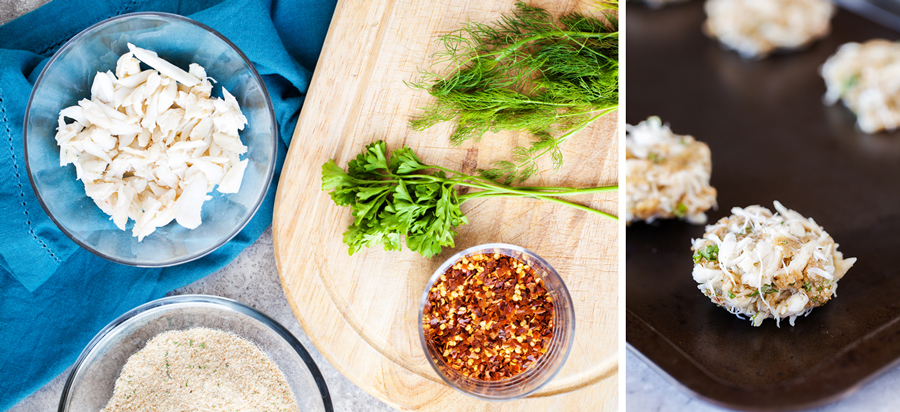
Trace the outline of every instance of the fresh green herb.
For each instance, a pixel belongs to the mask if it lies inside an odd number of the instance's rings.
[[[759,291],[757,290],[754,291],[754,292],[749,295],[749,297],[754,297],[758,295],[759,295]]]
[[[520,182],[538,172],[537,159],[549,154],[555,169],[560,168],[563,158],[560,145],[599,118],[618,109],[618,19],[615,13],[605,10],[601,12],[603,20],[575,13],[563,16],[557,21],[545,10],[518,2],[512,14],[503,16],[493,25],[470,21],[463,28],[441,36],[442,50],[436,53],[435,71],[424,71],[418,80],[409,85],[414,88],[426,90],[437,99],[410,122],[413,129],[422,130],[444,121],[455,121],[456,127],[449,139],[455,144],[471,139],[480,139],[485,133],[506,130],[527,131],[536,137],[529,147],[514,147],[512,161],[497,161],[492,169],[482,171],[482,176],[495,181],[507,183]],[[617,10],[618,0],[598,1],[599,8]]]
[[[819,286],[817,289],[817,291],[821,291],[825,288],[823,286]]]
[[[164,356],[166,371],[166,375],[170,378],[172,378],[170,374],[170,365],[168,361],[168,351],[166,351]]]
[[[728,291],[728,295],[730,299],[734,299],[735,297],[734,293],[730,291]]]
[[[684,203],[679,203],[676,207],[673,213],[675,216],[680,218],[685,216],[687,212],[687,207]]]
[[[717,261],[718,253],[719,250],[717,245],[707,245],[706,247],[699,250],[694,253],[693,257],[694,263],[698,263],[703,258],[712,261]]]
[[[853,75],[849,77],[843,82],[842,89],[843,93],[847,92],[858,84],[860,77],[858,74],[853,74]]]
[[[778,291],[778,289],[771,285],[770,285],[766,284],[768,285],[763,285],[762,288],[763,293],[766,294],[777,293]]]
[[[438,166],[426,165],[407,147],[388,153],[385,142],[377,141],[366,146],[356,159],[350,161],[347,173],[331,160],[322,165],[323,190],[330,191],[331,198],[337,205],[351,207],[354,220],[342,237],[351,255],[363,248],[381,245],[388,251],[401,249],[401,240],[404,236],[407,247],[429,258],[441,252],[443,246],[454,246],[455,227],[469,222],[459,207],[464,201],[480,198],[511,197],[527,197],[554,202],[594,214],[618,220],[615,216],[558,198],[562,196],[597,193],[617,190],[617,186],[585,188],[545,187],[510,187],[476,176],[467,175]],[[460,195],[454,190],[458,186],[480,189]],[[428,169],[435,169],[434,173],[428,173]]]
[[[804,282],[803,289],[810,293],[812,286],[809,282]]]
[[[649,160],[654,163],[659,163],[660,161],[660,159],[658,155],[654,153],[649,153],[648,156],[648,160]]]

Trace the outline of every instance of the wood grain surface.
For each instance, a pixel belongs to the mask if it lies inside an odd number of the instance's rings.
[[[379,139],[387,141],[390,150],[409,145],[425,162],[471,173],[509,155],[510,147],[527,143],[528,136],[502,132],[456,148],[448,142],[451,124],[442,124],[422,132],[412,131],[407,122],[431,98],[427,93],[410,89],[403,82],[414,80],[419,70],[428,67],[431,54],[438,50],[437,36],[460,27],[466,21],[491,21],[514,7],[511,0],[450,1],[402,0],[344,1],[340,1],[296,128],[278,188],[273,227],[275,253],[282,284],[296,317],[320,352],[351,381],[388,404],[404,410],[427,411],[609,411],[617,409],[617,222],[554,204],[528,199],[489,199],[468,201],[462,208],[470,223],[459,228],[455,246],[430,260],[410,251],[394,252],[370,249],[349,257],[341,236],[352,220],[349,208],[337,207],[321,188],[321,166],[331,157],[343,168],[366,144]],[[427,280],[443,261],[461,249],[488,242],[512,243],[529,249],[546,259],[563,276],[575,304],[576,326],[575,341],[568,360],[556,378],[527,399],[510,402],[485,402],[463,395],[444,384],[428,364],[418,339],[417,311]],[[565,164],[559,172],[545,171],[525,183],[537,186],[604,186],[618,184],[617,114],[613,113],[596,122],[564,145]],[[577,197],[571,200],[617,215],[617,192]],[[590,11],[590,2],[543,1],[530,3],[550,10],[555,15],[575,10]]]

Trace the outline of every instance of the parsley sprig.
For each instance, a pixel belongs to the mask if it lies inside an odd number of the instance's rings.
[[[455,227],[469,222],[459,206],[470,199],[501,197],[528,197],[558,203],[594,214],[617,220],[615,216],[559,198],[563,196],[597,193],[618,190],[617,186],[586,188],[542,187],[512,187],[496,183],[481,177],[464,174],[443,167],[424,164],[408,146],[388,153],[385,141],[377,141],[366,146],[356,159],[350,161],[346,172],[331,159],[322,166],[323,190],[330,191],[331,198],[337,205],[351,207],[354,220],[342,237],[351,255],[365,247],[381,245],[388,251],[400,250],[404,238],[408,248],[429,258],[441,252],[443,246],[454,247]],[[462,194],[456,192],[457,185],[478,190]]]

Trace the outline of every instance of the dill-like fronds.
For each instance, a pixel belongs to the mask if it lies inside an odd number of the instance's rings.
[[[437,99],[410,122],[414,129],[421,130],[445,121],[454,121],[457,125],[450,138],[452,143],[459,144],[468,139],[480,139],[485,133],[509,130],[529,132],[536,137],[530,146],[513,148],[511,161],[496,162],[493,169],[481,171],[483,175],[493,180],[506,182],[523,181],[538,171],[536,159],[549,155],[556,170],[562,165],[561,144],[598,118],[618,108],[618,20],[614,13],[602,11],[603,21],[594,17],[573,13],[561,17],[556,21],[544,10],[518,2],[514,12],[490,25],[471,21],[462,28],[441,37],[442,49],[435,55],[440,72],[424,71],[412,87],[428,90]],[[617,9],[617,1],[597,2],[600,9]]]

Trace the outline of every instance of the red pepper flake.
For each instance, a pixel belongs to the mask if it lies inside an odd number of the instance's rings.
[[[530,266],[515,258],[498,254],[477,254],[466,257],[455,263],[435,282],[428,294],[423,315],[423,326],[426,339],[451,368],[468,377],[489,381],[509,378],[527,370],[546,352],[553,335],[553,302],[541,279]]]

